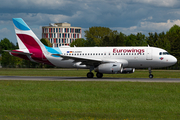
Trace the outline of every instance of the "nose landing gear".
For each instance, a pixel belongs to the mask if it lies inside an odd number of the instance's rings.
[[[149,78],[152,79],[153,78],[153,74],[150,73],[152,73],[151,68],[151,67],[148,68],[149,72]]]

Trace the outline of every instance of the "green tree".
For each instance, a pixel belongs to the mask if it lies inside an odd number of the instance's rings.
[[[156,42],[158,39],[158,35],[155,31],[154,35],[153,33],[149,33],[149,37],[147,37],[147,44],[154,47],[157,47]]]
[[[75,40],[69,45],[72,47],[74,47],[74,45],[77,47],[83,47],[87,46],[87,41],[85,39],[81,38]]]
[[[167,50],[169,53],[171,49],[171,44],[169,40],[164,32],[160,33],[158,36],[158,40],[156,42],[157,47]]]
[[[137,33],[136,38],[136,44],[135,42],[136,46],[147,46],[146,36],[145,35],[141,33]]]
[[[43,38],[39,40],[45,45],[49,47],[52,47],[52,45],[49,40]]]
[[[3,50],[8,50],[17,49],[15,45],[6,38],[5,38],[1,40],[0,43],[0,53],[3,53]]]
[[[127,38],[125,42],[125,45],[128,46],[136,46],[136,42],[137,38],[136,35],[132,34],[131,33],[128,37],[127,35]]]
[[[102,42],[105,37],[105,36],[109,36],[112,31],[111,29],[104,27],[92,27],[90,28],[88,29],[90,30],[86,30],[85,33],[86,40],[89,41],[87,43],[89,44],[90,42],[90,45],[93,45],[94,42],[94,46],[101,46],[102,44]]]

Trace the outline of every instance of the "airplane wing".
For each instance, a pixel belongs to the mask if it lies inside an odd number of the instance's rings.
[[[114,60],[105,60],[94,58],[90,58],[78,56],[70,56],[59,54],[52,54],[52,56],[58,56],[63,58],[63,60],[68,60],[69,59],[74,60],[74,63],[79,62],[83,62],[79,65],[86,65],[93,66],[97,66],[102,63],[109,63],[118,62]]]
[[[32,55],[32,53],[22,52],[24,51],[11,50],[2,50],[6,52],[19,54],[26,55]]]

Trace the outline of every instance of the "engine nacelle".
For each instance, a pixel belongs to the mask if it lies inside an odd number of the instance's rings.
[[[134,73],[135,72],[135,68],[124,68],[122,72],[122,74],[127,74]]]
[[[123,69],[123,67],[122,63],[117,63],[119,62],[115,63],[107,63],[101,64],[96,68],[94,69],[96,73],[97,72],[109,74],[113,74],[122,73]]]

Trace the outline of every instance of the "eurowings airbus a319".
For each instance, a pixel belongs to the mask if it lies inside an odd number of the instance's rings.
[[[153,78],[151,71],[152,68],[157,68],[170,66],[176,63],[177,59],[173,56],[168,53],[167,51],[160,48],[152,47],[146,46],[148,47],[66,47],[68,46],[54,48],[48,47],[42,44],[41,42],[26,23],[20,18],[13,18],[14,27],[19,47],[19,49],[15,50],[5,50],[12,55],[28,60],[35,62],[48,64],[59,67],[72,68],[85,68],[91,70],[87,74],[87,78],[93,78],[94,74],[92,73],[93,69],[96,73],[97,78],[102,78],[104,74],[116,74],[120,73],[123,74],[130,73],[134,73],[135,68],[148,68],[149,72],[149,78]]]

